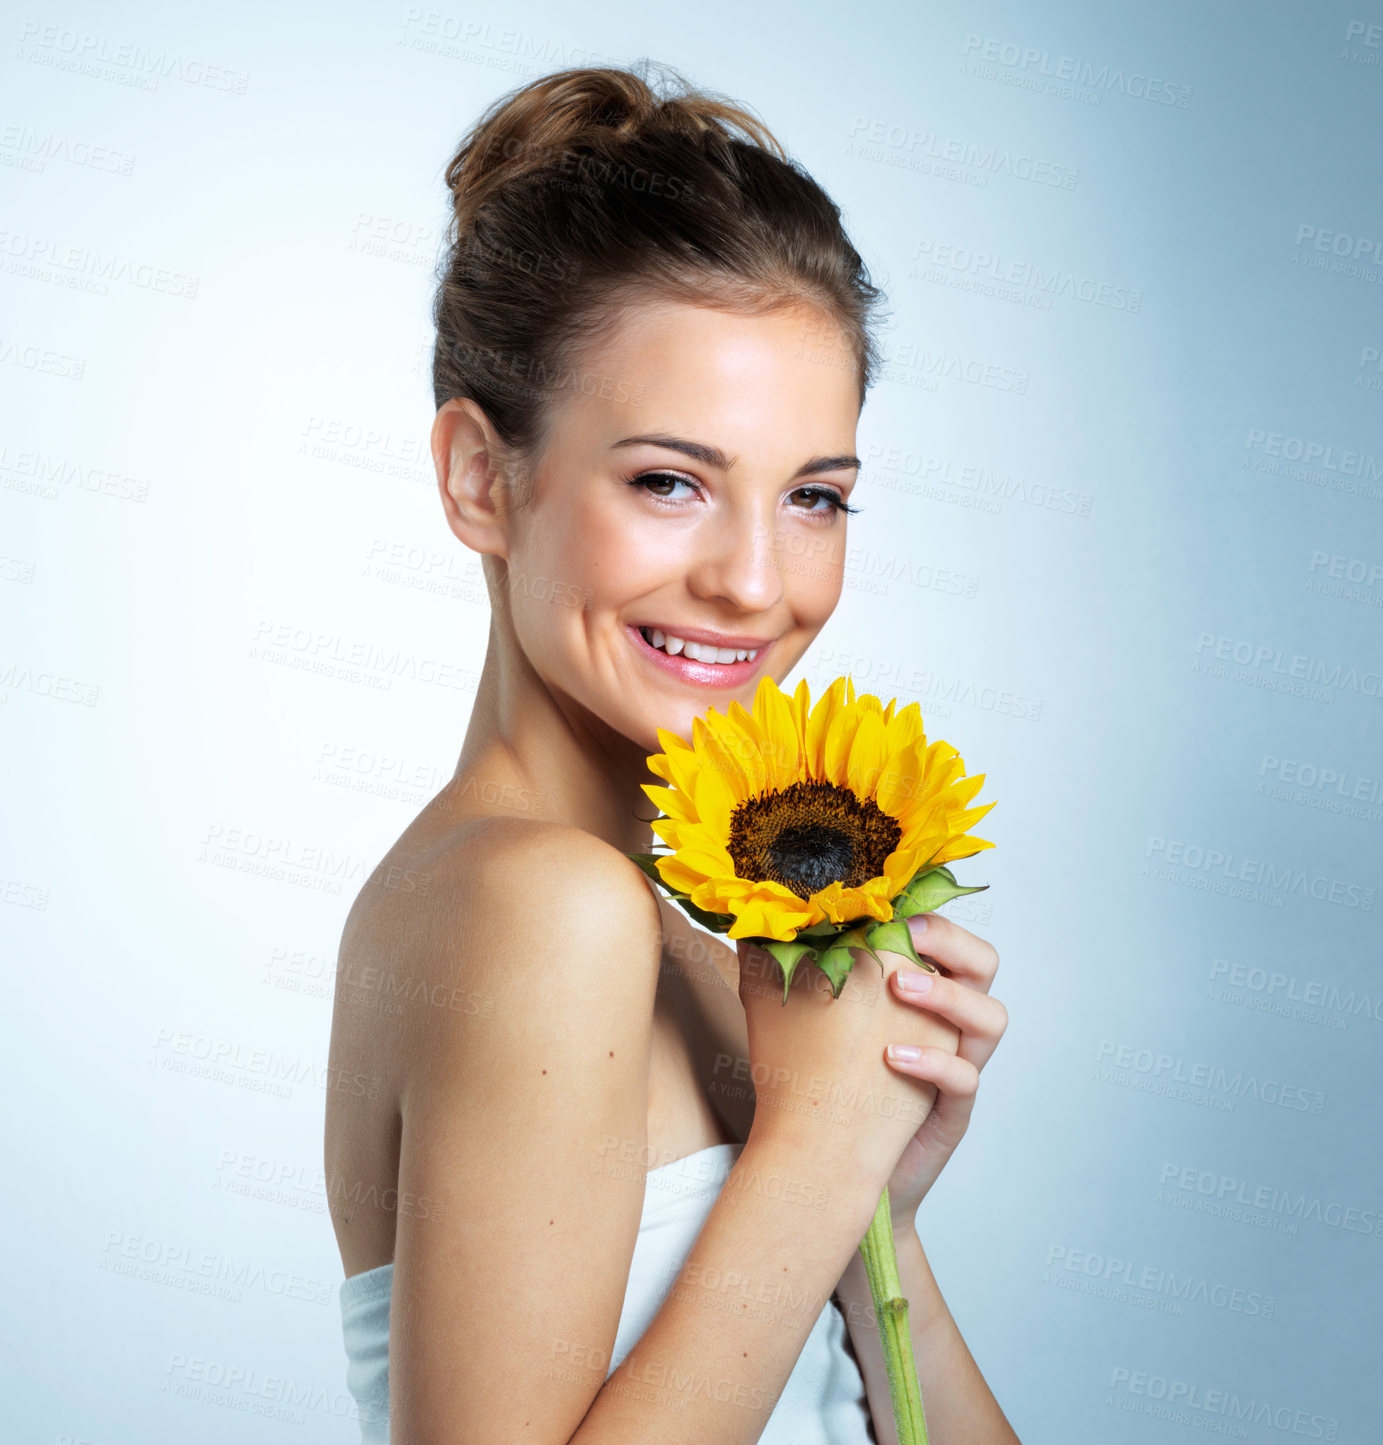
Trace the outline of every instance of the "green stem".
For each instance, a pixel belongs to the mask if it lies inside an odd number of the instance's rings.
[[[899,1445],[928,1445],[920,1388],[909,1329],[907,1299],[902,1296],[888,1191],[886,1187],[860,1248],[876,1312]]]

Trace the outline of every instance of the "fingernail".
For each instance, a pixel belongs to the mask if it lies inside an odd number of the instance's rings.
[[[886,1052],[891,1059],[902,1061],[915,1061],[919,1059],[921,1051],[920,1047],[911,1045],[888,1045]]]
[[[897,973],[898,987],[905,992],[924,993],[932,988],[934,980],[934,975],[923,971],[907,971],[900,969]]]
[[[928,926],[928,915],[924,913],[911,916],[908,920],[909,927],[914,934],[918,934],[924,932]]]

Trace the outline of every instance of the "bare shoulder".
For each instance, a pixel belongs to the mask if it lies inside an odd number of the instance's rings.
[[[426,914],[432,927],[460,931],[460,937],[482,946],[468,950],[476,968],[489,972],[515,948],[563,947],[568,966],[577,962],[570,950],[612,945],[618,953],[657,951],[660,937],[660,913],[657,899],[637,865],[619,850],[587,831],[561,823],[504,818],[479,819],[418,860],[429,903]]]
[[[420,860],[453,897],[457,887],[480,890],[497,903],[512,895],[515,901],[534,901],[534,890],[541,890],[560,904],[578,905],[583,899],[618,901],[656,919],[656,901],[638,867],[623,853],[588,831],[559,822],[490,816],[470,822]]]
[[[391,1414],[400,1438],[566,1439],[600,1387],[600,1373],[552,1369],[555,1348],[578,1340],[594,1360],[607,1359],[613,1346],[643,1205],[643,1173],[625,1161],[641,1159],[646,1146],[652,1027],[660,953],[659,906],[635,864],[615,849],[582,830],[548,824],[486,820],[418,864],[437,893],[409,946],[429,954],[423,969],[443,987],[434,1004],[463,989],[467,1012],[418,1005],[407,1029],[400,1095],[399,1198],[429,1201],[429,1214],[399,1212],[394,1246],[396,1314],[391,1329]],[[473,1328],[503,1300],[502,1328]]]
[[[586,831],[545,821],[483,819],[436,834],[424,847],[406,833],[372,873],[350,911],[339,953],[328,1071],[342,1086],[328,1092],[324,1151],[328,1175],[392,1190],[404,1175],[427,1174],[430,1188],[455,1187],[432,1155],[450,1150],[453,1161],[474,1160],[526,1136],[535,1158],[554,1166],[573,1148],[584,1165],[611,1135],[635,1142],[644,1138],[652,1030],[662,944],[660,907],[639,868],[623,854]],[[348,1274],[393,1257],[400,1220],[388,1212],[336,1208],[333,1217]],[[544,1120],[566,1127],[562,1150],[543,1138]]]
[[[398,845],[381,861],[359,892],[346,923],[342,949],[373,939],[380,929],[429,944],[436,929],[454,924],[462,913],[471,925],[482,926],[521,909],[533,923],[560,910],[569,929],[594,921],[600,909],[616,908],[625,929],[658,929],[658,904],[641,871],[626,855],[586,830],[558,822],[485,816],[451,828],[425,848],[405,850]]]
[[[516,1006],[518,994],[538,983],[579,1006],[580,996],[625,989],[652,997],[662,940],[659,902],[638,867],[619,850],[585,830],[555,822],[497,817],[471,820],[422,849],[388,854],[362,889],[345,925],[339,974],[347,989],[374,986],[394,997],[398,1033],[418,1044],[470,1016],[480,1020]],[[456,999],[449,1007],[416,1006]]]

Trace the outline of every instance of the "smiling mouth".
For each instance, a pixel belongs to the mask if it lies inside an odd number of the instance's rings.
[[[644,640],[652,647],[670,656],[681,656],[693,661],[710,664],[728,665],[755,661],[763,647],[751,649],[722,648],[683,639],[656,628],[643,626],[638,629]]]

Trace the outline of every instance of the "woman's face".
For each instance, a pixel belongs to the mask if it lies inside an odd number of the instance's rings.
[[[549,689],[570,698],[648,752],[658,751],[657,727],[690,739],[693,719],[714,704],[723,713],[734,698],[748,707],[761,677],[785,678],[830,616],[841,594],[847,519],[843,509],[857,478],[858,365],[845,337],[815,310],[793,309],[758,318],[660,300],[631,311],[609,341],[589,349],[550,410],[547,439],[533,473],[530,503],[507,520],[508,590],[518,643]]]

